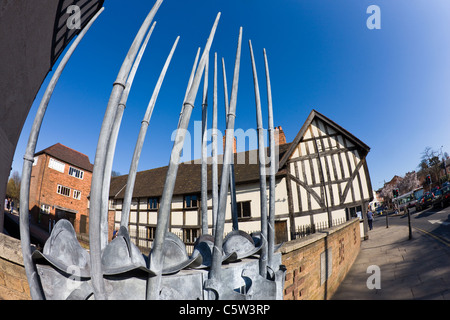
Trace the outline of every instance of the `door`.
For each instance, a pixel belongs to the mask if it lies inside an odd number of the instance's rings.
[[[66,211],[58,209],[56,209],[56,220],[58,221],[63,219],[67,220],[75,227],[76,214]]]
[[[288,240],[288,234],[287,221],[275,221],[275,243],[278,244],[289,241]]]

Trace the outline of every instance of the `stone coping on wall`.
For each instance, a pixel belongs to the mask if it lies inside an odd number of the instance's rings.
[[[20,240],[10,237],[4,234],[0,233],[0,258],[22,266],[24,266]]]

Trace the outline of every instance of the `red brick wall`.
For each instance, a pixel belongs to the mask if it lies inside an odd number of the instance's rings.
[[[32,214],[35,221],[40,221],[40,225],[47,230],[48,228],[49,219],[55,220],[56,206],[69,209],[77,212],[74,226],[77,233],[80,233],[80,225],[81,215],[88,216],[88,197],[90,192],[92,173],[88,171],[72,166],[85,172],[82,180],[69,175],[70,164],[65,163],[64,174],[48,167],[51,156],[44,154],[39,156],[37,165],[33,167],[30,185],[30,209],[33,213]],[[58,184],[71,189],[70,198],[57,193]],[[51,212],[50,216],[41,214],[39,218],[40,208],[42,204],[51,205]],[[81,191],[81,200],[74,199],[73,194],[73,190]]]
[[[335,227],[328,231],[328,236],[324,233],[287,243],[282,248],[282,262],[287,268],[284,296],[284,300],[322,300],[331,298],[353,264],[360,250],[360,229],[358,220],[354,220],[341,226]],[[0,234],[0,300],[30,300],[30,295],[21,253],[20,241]],[[332,252],[332,270],[331,275],[324,284],[321,284],[321,261],[320,257],[326,248]]]
[[[359,220],[356,219],[347,223],[324,231],[328,232],[319,233],[287,243],[281,249],[283,255],[281,260],[287,269],[284,296],[284,300],[325,300],[330,299],[344,279],[359,253],[360,247],[360,231]],[[321,256],[327,249],[331,254],[331,274],[323,284],[321,280],[327,278],[320,278],[326,275],[320,275],[325,268],[322,265]]]

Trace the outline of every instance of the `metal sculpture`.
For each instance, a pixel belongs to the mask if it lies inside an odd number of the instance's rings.
[[[253,76],[255,92],[256,112],[257,123],[258,141],[259,172],[260,174],[260,192],[261,214],[261,239],[260,270],[260,276],[265,277],[267,270],[266,271],[267,265],[267,198],[265,158],[264,133],[262,118],[261,101],[256,66],[251,42],[249,39],[249,46],[252,64]]]
[[[267,57],[264,50],[269,104],[269,130],[271,134],[270,203],[269,216],[267,218],[265,162],[261,105],[253,51],[249,41],[254,77],[258,131],[261,190],[261,235],[253,237],[238,229],[232,153],[242,46],[242,27],[239,32],[231,99],[228,105],[225,64],[222,59],[223,67],[227,129],[220,189],[218,182],[217,147],[217,126],[218,92],[217,52],[214,56],[214,67],[212,140],[213,234],[208,234],[207,205],[202,208],[202,234],[196,241],[192,255],[188,255],[185,245],[177,236],[168,230],[171,203],[183,144],[202,77],[204,78],[202,113],[202,200],[206,205],[206,147],[208,75],[209,55],[221,14],[217,15],[199,63],[200,48],[197,54],[187,88],[172,150],[159,211],[155,237],[150,254],[146,257],[131,240],[128,229],[130,206],[142,147],[159,91],[179,40],[177,38],[163,68],[144,116],[132,160],[125,193],[120,229],[116,237],[108,244],[107,231],[107,204],[112,164],[120,125],[133,80],[155,25],[148,31],[154,17],[162,2],[158,0],[143,23],[125,59],[113,88],[102,125],[97,148],[91,190],[90,225],[90,251],[83,249],[78,243],[74,229],[70,222],[62,219],[57,223],[42,252],[31,252],[28,219],[27,215],[21,215],[21,238],[25,265],[33,299],[63,300],[112,299],[148,299],[281,299],[284,285],[285,268],[281,265],[281,254],[275,252],[273,225],[274,217],[274,166],[273,114]],[[101,12],[99,12],[80,34],[55,74],[38,111],[25,156],[21,195],[21,208],[28,208],[29,187],[32,161],[42,120],[56,82],[75,47]],[[233,205],[233,231],[224,237],[225,212],[229,187]],[[251,258],[259,255],[259,260]]]
[[[180,37],[177,38],[167,59],[151,98],[147,109],[141,124],[141,128],[139,133],[132,160],[126,186],[121,219],[121,226],[128,228],[130,210],[133,191],[139,162],[145,138],[150,121],[156,102],[159,93],[164,79],[174,53],[179,41]]]
[[[66,53],[55,72],[45,92],[37,112],[31,131],[24,157],[20,195],[20,207],[25,209],[29,208],[29,200],[31,172],[34,161],[34,156],[42,122],[46,112],[49,103],[57,83],[64,69],[78,45],[86,34],[92,25],[104,10],[103,7],[91,20],[80,33]],[[44,294],[37,273],[36,269],[31,257],[29,218],[27,214],[20,214],[20,229],[23,258],[32,299],[40,300],[44,298]]]
[[[230,184],[231,206],[233,230],[239,230],[238,221],[237,205],[236,196],[235,181],[235,177],[234,160],[230,165]],[[226,72],[225,61],[222,57],[223,80],[224,90],[225,110],[226,124],[228,125],[229,106],[228,91],[227,79]],[[232,148],[231,150],[228,152],[231,152]]]
[[[206,63],[204,74],[204,87],[203,92],[202,115],[202,123],[201,156],[201,203],[202,225],[202,234],[208,234],[208,211],[207,198],[208,200],[207,192],[208,194],[207,185],[207,128],[208,106],[208,91],[209,69],[209,57]]]
[[[209,280],[215,280],[219,278],[219,276],[221,265],[222,248],[223,240],[226,203],[229,181],[229,171],[231,160],[231,154],[230,150],[233,144],[235,119],[236,117],[236,109],[239,79],[241,56],[242,33],[243,31],[241,26],[239,33],[239,36],[237,49],[234,75],[231,98],[227,120],[227,126],[224,156],[223,165],[220,188],[219,199],[218,215],[215,233],[215,244],[213,253],[213,257],[211,269],[209,275]]]
[[[108,152],[106,158],[105,172],[111,172],[112,170],[113,160],[120,127],[123,115],[128,99],[134,79],[147,46],[156,24],[156,22],[154,22],[137,56],[127,80],[126,86],[121,98],[111,131],[111,136],[109,140]],[[108,209],[107,205],[110,191],[103,187],[101,218],[101,246],[102,250],[105,248],[108,242],[108,219],[107,217]],[[103,184],[107,183],[105,179],[111,178],[109,174],[105,174]],[[131,169],[129,178],[132,177]],[[124,206],[128,203],[125,201]],[[128,225],[128,220],[127,222],[126,228]],[[124,212],[128,212],[125,209]]]
[[[217,140],[218,132],[217,134],[218,120],[218,95],[217,91],[218,89],[217,58],[217,53],[215,53],[214,58],[214,66],[213,101],[213,110],[212,133],[212,191],[212,225],[213,235],[214,235],[217,218],[218,206],[218,163],[217,144]]]
[[[106,158],[112,126],[115,117],[117,113],[117,108],[126,85],[126,80],[128,77],[134,61],[146,33],[151,24],[153,19],[163,0],[157,0],[154,6],[146,18],[133,42],[116,79],[105,114],[100,133],[96,153],[92,178],[89,229],[91,263],[92,273],[92,282],[96,299],[102,300],[106,299],[105,286],[101,263],[101,236],[99,231],[101,226],[101,210],[107,209],[107,205],[103,203],[105,199],[101,196],[106,193],[102,190],[109,190],[110,181],[104,178],[105,174],[110,176],[111,172],[105,172]]]
[[[161,286],[161,275],[163,263],[162,256],[163,244],[163,240],[167,231],[174,188],[182,149],[192,111],[194,107],[195,99],[199,88],[200,82],[214,37],[221,14],[219,13],[217,16],[205,48],[192,84],[184,104],[184,106],[172,151],[160,207],[157,220],[157,227],[150,257],[150,263],[149,268],[157,275],[154,277],[150,277],[147,293],[148,299],[158,299],[160,284]]]
[[[267,93],[268,107],[268,120],[269,142],[270,163],[269,174],[269,209],[268,232],[268,263],[270,267],[273,267],[273,255],[275,251],[275,186],[276,182],[275,179],[275,175],[277,170],[276,165],[275,140],[274,131],[273,106],[271,84],[269,67],[267,55],[265,48],[264,51],[264,56],[266,76]]]

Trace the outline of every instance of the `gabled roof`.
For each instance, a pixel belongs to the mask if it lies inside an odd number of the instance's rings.
[[[342,127],[316,110],[312,110],[306,121],[303,125],[293,142],[291,143],[290,147],[284,155],[280,161],[280,168],[282,168],[286,163],[291,156],[297,146],[301,141],[312,122],[317,118],[321,120],[331,127],[336,131],[342,134],[365,152],[365,156],[370,151],[370,147],[368,146],[359,139]]]
[[[54,145],[39,152],[34,155],[38,156],[42,154],[47,154],[56,159],[64,162],[84,170],[91,172],[93,171],[93,166],[90,162],[88,156],[81,153],[77,151],[63,145],[59,143]]]

